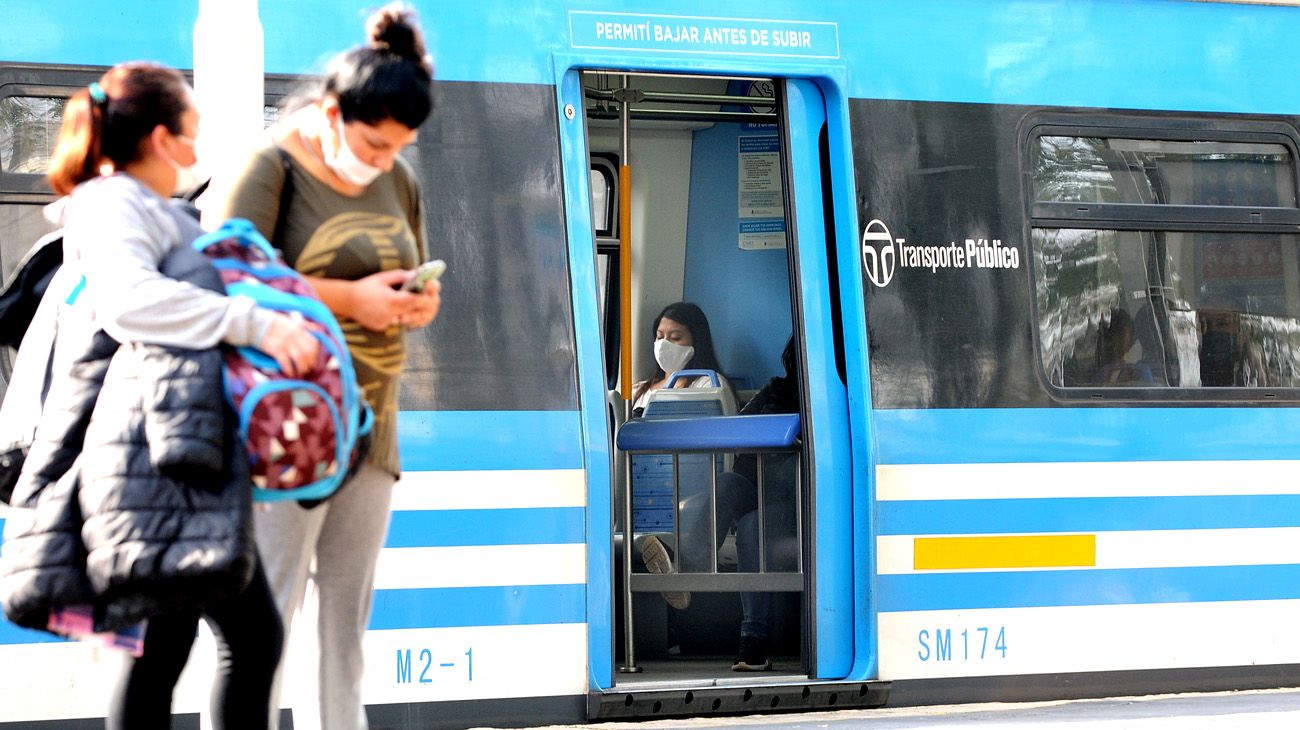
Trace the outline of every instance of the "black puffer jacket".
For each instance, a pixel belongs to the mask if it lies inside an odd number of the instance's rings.
[[[74,342],[60,334],[54,347],[77,347],[80,354],[69,376],[56,379],[49,392],[36,436],[15,489],[0,551],[0,596],[7,618],[24,627],[45,629],[50,610],[76,603],[94,603],[97,630],[114,630],[175,608],[199,606],[242,590],[251,577],[255,555],[251,532],[251,499],[246,460],[222,394],[222,352],[133,344],[120,346],[101,331],[88,342]],[[221,281],[205,257],[182,245],[163,262],[162,273],[222,292]]]

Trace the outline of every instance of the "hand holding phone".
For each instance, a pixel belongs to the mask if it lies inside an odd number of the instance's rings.
[[[440,259],[435,259],[420,265],[402,287],[403,292],[422,293],[429,282],[438,279],[446,271],[446,263]]]

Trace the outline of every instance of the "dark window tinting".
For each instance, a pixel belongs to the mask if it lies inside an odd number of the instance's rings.
[[[66,99],[58,97],[9,96],[0,99],[0,172],[16,174],[44,174],[56,145]]]
[[[1281,143],[1181,141],[1061,136],[1038,137],[1034,173],[1035,200],[1042,201],[1213,206],[1297,206],[1296,187],[1292,158],[1287,147]]]
[[[1281,223],[1297,217],[1297,190],[1293,149],[1278,135],[1277,141],[1198,141],[1044,134],[1032,140],[1032,239],[1041,359],[1050,384],[1066,388],[1198,388],[1205,387],[1300,388],[1300,235],[1284,232]]]

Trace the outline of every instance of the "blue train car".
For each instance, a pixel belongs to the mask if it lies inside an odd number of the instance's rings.
[[[438,66],[437,109],[409,153],[423,181],[432,253],[448,262],[441,317],[411,340],[400,422],[404,476],[397,488],[366,647],[366,697],[373,727],[531,725],[587,719],[1287,685],[1300,665],[1300,491],[1300,149],[1300,79],[1293,49],[1300,9],[1258,4],[1159,1],[765,0],[639,4],[614,0],[482,0],[453,6],[417,0]],[[695,301],[709,314],[720,359],[742,402],[780,369],[781,346],[793,335],[801,361],[797,570],[737,579],[726,538],[716,573],[646,576],[622,540],[640,510],[616,437],[627,415],[620,377],[650,374],[652,319],[666,303]],[[0,21],[0,268],[5,273],[44,229],[42,171],[57,132],[61,100],[117,61],[143,57],[190,69],[197,3],[6,0]],[[112,656],[5,625],[0,628],[0,728],[103,717]],[[361,16],[352,2],[261,0],[269,113],[300,77],[360,38]],[[739,609],[730,585],[781,591],[773,606],[773,673],[732,673]],[[175,711],[191,723],[204,704],[211,644],[202,643],[177,695]],[[311,637],[296,638],[285,707],[309,706]],[[685,588],[696,594],[685,612],[666,608],[657,591]]]

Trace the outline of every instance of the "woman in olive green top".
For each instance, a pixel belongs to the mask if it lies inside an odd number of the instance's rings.
[[[295,503],[274,503],[255,515],[258,544],[287,629],[303,600],[309,573],[319,596],[320,706],[321,728],[354,730],[366,727],[361,697],[362,639],[370,613],[375,566],[387,529],[392,488],[400,473],[396,436],[397,384],[404,363],[404,329],[423,327],[435,318],[441,301],[436,280],[418,294],[399,290],[427,254],[418,180],[398,152],[416,139],[416,130],[432,110],[432,68],[412,12],[396,2],[374,13],[366,25],[371,42],[342,53],[330,63],[315,101],[292,113],[273,132],[274,143],[256,152],[217,212],[220,217],[247,217],[280,249],[288,263],[306,276],[342,324],[362,388],[375,414],[373,448],[363,468],[326,503],[308,511]],[[292,175],[292,195],[282,216],[280,202],[286,174]],[[279,150],[292,158],[287,171]]]

